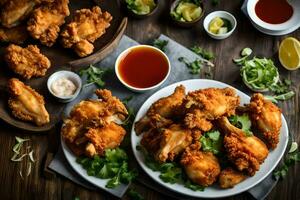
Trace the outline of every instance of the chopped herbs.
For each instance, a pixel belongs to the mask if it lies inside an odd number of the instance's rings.
[[[215,58],[214,54],[213,53],[202,48],[198,46],[193,46],[191,49],[192,51],[205,59],[210,61],[211,60]]]
[[[297,163],[295,162],[300,162],[300,154],[299,150],[296,150],[291,153],[288,153],[284,161],[283,165],[278,168],[278,169],[273,172],[274,177],[278,180],[279,179],[283,179],[287,175],[289,167],[293,166]]]
[[[272,96],[268,95],[264,96],[264,98],[273,102],[274,103],[278,103],[278,101],[281,101],[288,100],[295,96],[295,92],[294,91],[290,91],[288,92],[280,95],[276,95]]]
[[[119,148],[114,149],[107,149],[104,156],[100,157],[97,155],[92,158],[85,157],[77,158],[77,162],[82,165],[83,168],[87,170],[87,174],[90,176],[94,176],[103,179],[109,179],[106,185],[107,188],[114,188],[118,186],[122,183],[126,184],[130,182],[137,176],[137,172],[133,170],[130,171],[128,167],[128,157],[125,151]]]
[[[282,82],[280,79],[277,83],[278,84],[272,85],[271,85],[269,89],[273,92],[278,95],[281,94],[287,93],[291,90],[289,89],[290,87],[292,82],[290,81],[292,80],[285,79],[284,78]]]
[[[153,46],[163,51],[164,53],[166,50],[166,46],[167,46],[169,41],[167,40],[155,39],[153,43]]]
[[[158,163],[158,162],[154,160],[152,156],[148,154],[148,152],[141,146],[139,145],[135,147],[137,150],[142,152],[144,156],[146,166],[153,170],[154,171],[159,171],[160,173],[160,179],[161,179],[165,182],[173,184],[175,183],[182,184],[186,187],[192,190],[196,191],[196,190],[200,191],[204,191],[204,187],[197,185],[195,185],[188,180],[186,175],[184,171],[182,169],[177,163],[173,162]]]
[[[248,115],[246,114],[242,114],[244,115],[235,115],[230,117],[229,119],[230,123],[237,127],[238,128],[243,130],[244,133],[245,131],[246,136],[251,136],[254,134],[251,131],[251,121]]]
[[[104,69],[104,70],[100,68],[96,67],[92,65],[91,65],[86,69],[81,70],[80,69],[79,74],[81,77],[86,76],[87,84],[84,86],[92,85],[90,84],[95,84],[99,87],[101,88],[102,87],[105,85],[105,82],[102,80],[103,76],[111,72],[113,70],[111,69]]]
[[[129,189],[127,193],[127,194],[130,199],[131,200],[144,200],[144,197],[139,193],[133,189]]]
[[[178,58],[178,61],[182,62],[187,66],[185,67],[189,68],[191,74],[195,75],[200,73],[201,69],[203,65],[203,61],[202,63],[201,61],[197,59],[191,62],[188,61],[187,58],[183,57],[179,57],[181,58]]]
[[[214,130],[204,133],[204,134],[200,139],[201,144],[202,146],[202,150],[205,151],[209,151],[213,153],[214,154],[219,154],[221,151],[223,140],[219,131],[215,130]]]

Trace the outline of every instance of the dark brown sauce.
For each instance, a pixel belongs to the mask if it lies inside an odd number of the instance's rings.
[[[145,47],[139,47],[131,50],[125,55],[123,57],[120,61],[119,66],[119,73],[123,81],[129,85],[138,88],[147,88],[155,85],[162,81],[166,76],[168,72],[168,68],[169,68],[167,59],[163,55],[162,53],[157,50]]]
[[[293,13],[293,7],[286,1],[288,0],[259,0],[255,6],[255,11],[258,17],[263,21],[272,24],[279,24],[283,23],[287,21],[292,17]]]

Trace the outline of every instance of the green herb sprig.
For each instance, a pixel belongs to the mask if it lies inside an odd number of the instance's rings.
[[[200,139],[201,144],[203,152],[204,151],[209,151],[213,153],[214,154],[219,154],[221,151],[223,140],[219,131],[218,130],[214,130],[212,131],[206,132]]]
[[[81,77],[86,76],[87,84],[84,85],[85,87],[91,85],[91,84],[95,84],[99,87],[101,88],[102,87],[106,84],[105,83],[103,80],[103,77],[109,73],[113,72],[111,68],[106,69],[102,69],[94,66],[92,65],[90,65],[87,69],[83,69],[79,71],[79,74]]]
[[[202,48],[198,46],[195,46],[191,47],[191,49],[192,51],[205,59],[210,61],[214,59],[215,57],[215,55],[211,52]]]
[[[288,92],[283,94],[277,95],[272,95],[274,96],[269,95],[265,95],[264,98],[268,100],[272,101],[272,102],[277,104],[279,100],[280,101],[283,101],[288,100],[295,96],[295,92],[294,91],[290,91]]]
[[[229,119],[230,123],[237,127],[237,128],[242,129],[242,131],[246,134],[247,138],[248,136],[252,136],[254,134],[251,131],[251,121],[248,115],[246,114],[242,114],[244,115],[236,115],[229,117]]]
[[[144,200],[144,197],[139,193],[133,189],[129,189],[127,193],[128,197],[132,200]]]
[[[153,43],[153,46],[163,51],[164,52],[166,52],[166,48],[168,44],[169,41],[167,40],[155,39]]]
[[[190,74],[191,74],[195,75],[200,73],[203,66],[203,63],[198,59],[195,60],[191,62],[189,61],[188,60],[186,57],[179,57],[178,60],[179,61],[185,64],[186,66],[190,71],[189,70]]]

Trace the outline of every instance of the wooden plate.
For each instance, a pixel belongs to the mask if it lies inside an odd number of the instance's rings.
[[[38,45],[42,53],[46,55],[51,61],[51,67],[47,72],[46,76],[41,78],[36,78],[26,81],[21,78],[8,69],[8,68],[3,60],[4,50],[7,44],[0,43],[0,114],[0,118],[12,125],[25,130],[37,132],[50,130],[61,118],[61,113],[65,105],[65,104],[57,102],[49,93],[47,90],[47,80],[50,75],[56,71],[63,70],[69,70],[76,71],[89,65],[98,62],[114,50],[117,46],[127,26],[127,18],[122,14],[119,1],[117,0],[97,0],[93,1],[71,0],[69,6],[71,14],[70,16],[66,18],[66,22],[70,21],[75,10],[82,8],[90,8],[96,5],[99,5],[103,11],[107,11],[112,14],[113,18],[111,25],[107,30],[105,34],[94,43],[95,49],[94,54],[84,58],[79,58],[72,49],[64,49],[59,43],[59,37],[55,44],[50,48],[42,45],[36,40],[30,39],[24,44],[21,46],[26,46],[29,44],[34,44]],[[46,107],[50,115],[50,123],[41,127],[36,126],[32,123],[19,120],[13,117],[7,104],[8,96],[6,84],[8,80],[13,77],[16,77],[23,81],[44,96],[46,103]]]

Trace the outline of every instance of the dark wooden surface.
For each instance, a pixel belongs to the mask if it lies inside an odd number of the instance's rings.
[[[276,63],[283,77],[290,78],[293,82],[293,87],[297,94],[294,99],[279,104],[288,122],[290,131],[295,135],[296,141],[300,142],[299,105],[300,74],[299,70],[292,72],[286,71],[279,65],[277,55],[279,42],[285,37],[274,37],[265,35],[254,29],[247,18],[240,12],[241,1],[237,0],[221,0],[220,6],[212,7],[205,2],[206,10],[206,14],[214,10],[226,10],[232,12],[237,19],[238,23],[237,29],[231,37],[222,41],[217,41],[209,38],[204,31],[201,22],[195,27],[191,29],[181,29],[171,24],[168,18],[168,0],[161,0],[158,12],[150,18],[139,20],[129,19],[129,23],[126,34],[142,43],[148,43],[162,33],[187,46],[196,44],[201,46],[214,52],[218,56],[215,60],[216,67],[214,73],[214,79],[228,83],[240,89],[245,92],[250,93],[241,82],[239,75],[239,70],[231,61],[233,57],[238,55],[240,50],[244,47],[248,46],[252,48],[256,55],[272,57]],[[60,176],[56,176],[56,178],[48,179],[43,175],[43,163],[47,152],[55,152],[57,149],[59,134],[59,127],[50,131],[45,134],[36,134],[19,130],[12,127],[0,121],[0,158],[1,162],[0,167],[0,199],[64,199],[68,200],[77,197],[81,199],[91,199],[95,200],[102,199],[116,199],[112,196],[100,191],[90,191],[75,184]],[[14,136],[26,137],[31,139],[30,145],[35,149],[35,155],[37,159],[31,175],[23,180],[20,177],[18,173],[20,166],[9,161],[12,154],[12,147],[15,143]],[[300,165],[290,169],[286,179],[278,183],[267,199],[300,199],[300,177],[299,175]],[[152,190],[148,189],[138,182],[133,185],[146,199],[153,200],[160,200],[167,199],[167,197]],[[244,193],[227,199],[252,199],[248,194]],[[300,29],[289,35],[300,38]]]

